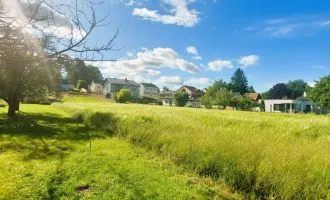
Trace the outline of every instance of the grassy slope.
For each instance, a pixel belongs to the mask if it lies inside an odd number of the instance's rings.
[[[143,146],[153,150],[161,155],[190,170],[194,170],[200,174],[222,179],[232,186],[241,191],[245,191],[250,198],[259,197],[274,197],[286,199],[325,199],[330,198],[330,144],[330,118],[324,116],[279,114],[267,113],[231,112],[212,110],[136,105],[102,104],[68,104],[61,105],[66,109],[88,108],[94,111],[111,112],[116,113],[120,119],[117,134],[126,137],[135,144]]]
[[[5,116],[6,108],[0,108],[0,199],[72,199],[76,198],[91,199],[173,199],[196,199],[221,198],[238,199],[239,195],[234,195],[224,186],[206,178],[201,178],[191,173],[187,174],[182,168],[160,159],[153,154],[116,138],[110,138],[105,134],[89,130],[83,125],[78,123],[67,114],[51,106],[35,105],[26,105],[22,104],[19,123],[9,120]],[[89,140],[92,140],[92,151],[89,150]]]
[[[70,94],[64,94],[63,98],[62,99],[63,102],[90,102],[88,103],[95,102],[109,102],[109,100],[105,100],[104,98],[101,98],[98,96],[87,94],[76,95]]]

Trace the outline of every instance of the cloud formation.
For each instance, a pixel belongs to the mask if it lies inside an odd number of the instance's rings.
[[[231,61],[229,60],[221,60],[219,59],[208,63],[208,69],[212,71],[218,71],[218,72],[224,69],[225,68],[233,68],[233,65]]]
[[[132,13],[133,15],[142,17],[143,20],[148,20],[158,22],[160,22],[164,24],[175,24],[179,26],[189,27],[193,27],[198,24],[200,20],[199,15],[200,14],[197,10],[193,9],[189,10],[188,5],[195,2],[195,0],[165,0],[161,1],[165,4],[166,4],[173,8],[169,10],[170,14],[166,15],[159,14],[157,10],[149,10],[146,8],[135,8]]]
[[[185,83],[186,85],[190,85],[194,86],[198,88],[204,88],[210,86],[213,82],[213,81],[207,78],[189,78]]]
[[[248,56],[244,56],[240,58],[238,62],[245,67],[249,66],[253,66],[253,65],[257,64],[258,60],[259,60],[259,56],[255,55],[250,55]]]
[[[181,77],[177,76],[161,76],[158,80],[154,81],[156,82],[156,84],[164,85],[168,84],[173,85],[182,85],[184,84],[184,80]]]

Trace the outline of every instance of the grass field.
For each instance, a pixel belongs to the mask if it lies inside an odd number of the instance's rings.
[[[0,108],[0,199],[127,199],[241,199],[240,195],[233,193],[224,183],[205,177],[201,177],[197,174],[172,163],[170,159],[164,159],[151,152],[116,137],[111,137],[103,132],[89,129],[83,124],[74,119],[68,113],[48,105],[30,105],[22,104],[18,120],[11,120],[6,117],[6,108]],[[94,103],[93,106],[101,107],[104,103]],[[88,103],[81,106],[88,107]]]
[[[246,198],[307,199],[330,199],[330,118],[326,116],[241,112],[230,112],[226,111],[138,105],[87,103],[66,103],[55,105],[72,113],[77,119],[84,120],[87,125],[128,140],[133,144],[144,147],[190,172],[195,172],[201,176],[210,177],[216,182],[226,182],[231,188],[243,192]]]

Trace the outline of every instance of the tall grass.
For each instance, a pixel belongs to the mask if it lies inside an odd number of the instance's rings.
[[[193,170],[200,174],[224,181],[232,187],[245,193],[247,198],[312,199],[330,199],[330,118],[326,116],[277,114],[271,113],[232,112],[225,111],[164,107],[137,105],[65,103],[61,105],[56,105],[72,112],[81,112],[86,123],[94,124],[89,116],[97,113],[100,117],[98,123],[109,124],[109,120],[104,116],[109,114],[110,122],[115,124],[112,131],[117,135],[128,139],[133,143],[153,150],[162,156],[184,167],[189,170]],[[97,125],[97,127],[108,127],[108,125]]]

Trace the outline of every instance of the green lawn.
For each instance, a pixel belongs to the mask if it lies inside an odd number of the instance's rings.
[[[154,153],[146,150],[116,137],[112,137],[101,131],[90,130],[69,115],[70,110],[63,111],[51,106],[41,105],[30,105],[22,104],[18,120],[11,120],[6,117],[6,108],[0,108],[0,199],[138,199],[240,199],[239,195],[233,193],[221,182],[199,176],[194,172],[173,164],[170,158],[161,158]],[[102,104],[92,104],[96,106]]]
[[[108,102],[111,100],[107,100],[99,96],[88,94],[82,94],[78,95],[70,94],[64,94],[63,98],[62,99],[63,102],[89,102],[87,103],[96,102]]]
[[[86,124],[122,138],[125,138],[133,144],[151,150],[160,156],[167,159],[190,172],[194,171],[202,176],[211,177],[214,181],[223,182],[239,191],[243,192],[246,198],[309,199],[330,199],[330,120],[329,116],[322,116],[299,114],[284,114],[268,113],[236,112],[213,110],[126,104],[65,103],[56,106],[71,113],[78,119],[84,119]]]

